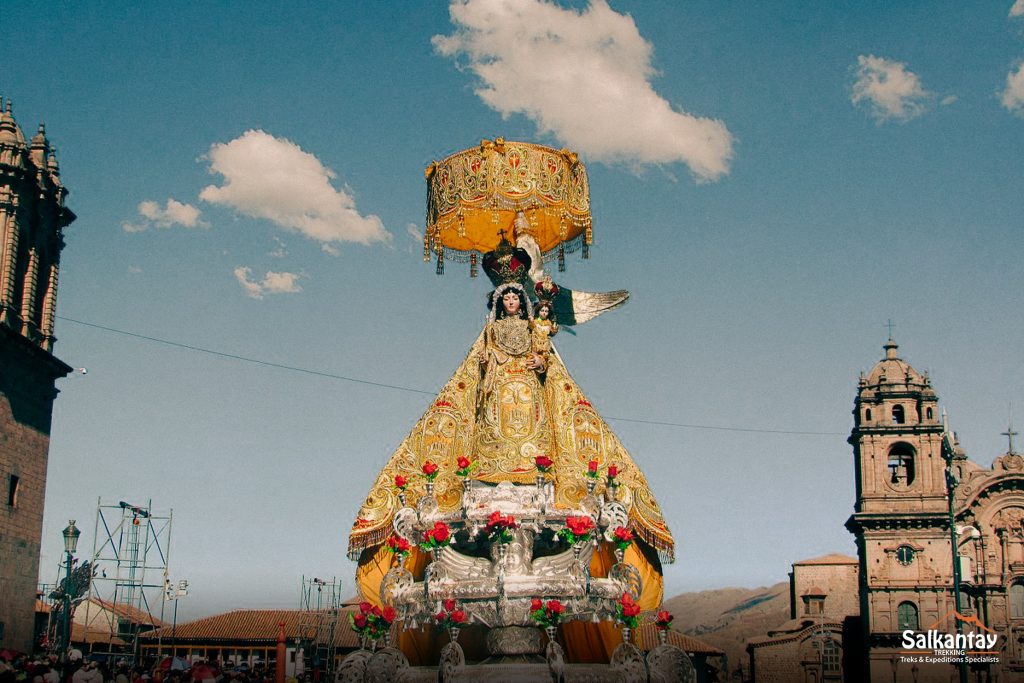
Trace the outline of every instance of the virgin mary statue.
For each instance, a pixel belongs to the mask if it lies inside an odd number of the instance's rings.
[[[505,242],[484,259],[484,267],[498,286],[489,294],[487,323],[459,367],[382,469],[359,512],[349,536],[348,556],[358,561],[357,584],[364,600],[380,606],[379,587],[393,560],[386,544],[401,497],[413,506],[426,491],[425,465],[430,462],[438,467],[432,490],[441,511],[457,509],[464,488],[456,472],[460,457],[476,462],[471,477],[486,484],[533,484],[538,474],[537,457],[546,456],[552,463],[547,476],[553,482],[555,507],[573,510],[587,494],[588,467],[617,468],[617,500],[625,506],[635,541],[624,558],[639,571],[643,588],[638,602],[644,610],[656,609],[662,601],[661,561],[673,561],[674,542],[644,474],[574,381],[548,338],[553,327],[545,316],[533,319],[534,303],[523,283],[530,268],[530,254]],[[605,662],[621,639],[611,623],[579,622],[565,623],[562,630],[569,662]],[[400,647],[413,665],[436,663],[439,646],[428,633],[406,630],[401,637]],[[605,543],[591,556],[590,575],[603,577],[616,561],[611,544]],[[429,556],[415,549],[404,566],[420,579]],[[541,296],[538,309],[552,310],[550,300],[543,299],[543,287],[536,287]],[[396,487],[396,482],[409,484],[403,491]],[[464,646],[473,638],[462,638]]]

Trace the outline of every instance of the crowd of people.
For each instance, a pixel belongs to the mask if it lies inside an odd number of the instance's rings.
[[[188,664],[183,660],[166,658],[146,666],[140,665],[132,666],[124,659],[111,662],[93,661],[79,657],[72,657],[62,663],[53,655],[32,656],[12,654],[7,657],[0,657],[0,683],[274,683],[275,678],[274,671],[261,665],[232,667],[222,667],[213,662],[201,660]],[[312,676],[306,675],[299,678],[291,676],[286,679],[286,683],[310,683]]]

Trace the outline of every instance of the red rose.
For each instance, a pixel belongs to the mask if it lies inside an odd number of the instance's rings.
[[[640,606],[634,603],[627,605],[623,605],[623,612],[624,616],[629,617],[633,617],[639,615],[641,610]]]
[[[442,611],[437,613],[434,617],[436,621],[440,622],[444,622],[447,617],[447,616],[446,612]]]
[[[607,474],[609,478],[615,478],[618,474],[618,469],[616,465],[613,464],[609,466]]]
[[[364,628],[366,625],[367,619],[364,613],[359,613],[354,616],[353,621],[356,627],[360,628]]]
[[[425,475],[429,476],[433,475],[438,472],[439,466],[431,461],[426,461],[422,467],[422,471]]]
[[[456,601],[453,599],[445,599],[443,602],[443,606],[445,610],[450,611],[454,610],[456,606]]]
[[[359,607],[361,612],[365,614],[371,611],[373,606],[368,602],[362,602]]]
[[[389,623],[393,622],[396,617],[397,613],[396,609],[392,606],[388,606],[384,608],[382,615],[383,619]]]
[[[619,526],[614,531],[614,536],[619,543],[629,543],[633,541],[633,535],[629,529],[625,527]]]
[[[594,528],[593,522],[587,517],[569,516],[566,520],[566,524],[572,533],[578,536],[586,535],[588,533]]]
[[[450,617],[453,623],[461,623],[465,622],[466,618],[465,612],[462,610],[455,610],[450,613]]]
[[[377,606],[373,606],[372,609],[372,614],[375,616],[380,617],[382,614],[381,608]]]
[[[399,489],[403,490],[407,487],[409,482],[407,478],[401,475],[396,475],[394,479],[395,486]]]
[[[565,607],[557,600],[550,600],[547,604],[547,609],[551,612],[556,614],[560,614],[564,613]]]
[[[543,472],[545,472],[553,466],[553,462],[550,458],[545,455],[535,457],[535,464],[537,468]]]
[[[495,511],[490,514],[488,521],[488,526],[494,525],[500,522],[502,519],[501,513],[499,511]]]
[[[597,459],[591,459],[588,464],[588,472],[591,473],[596,474],[598,470],[598,463]]]
[[[673,620],[673,615],[666,610],[662,610],[657,613],[656,620],[659,624],[670,624]]]
[[[433,537],[438,543],[442,543],[449,539],[450,535],[448,527],[442,522],[435,522],[435,525],[432,531]]]
[[[472,463],[469,459],[464,456],[460,456],[457,460],[457,467],[464,470],[470,467]]]
[[[543,603],[539,598],[535,598],[531,601],[531,605],[530,609],[532,611],[536,611],[543,608]]]

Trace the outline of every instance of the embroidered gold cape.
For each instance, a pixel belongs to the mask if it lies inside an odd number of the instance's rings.
[[[478,462],[472,477],[487,482],[509,481],[526,484],[533,483],[537,474],[533,459],[537,454],[527,447],[519,458],[511,458],[506,451],[495,450],[494,457],[488,457],[487,439],[479,439],[476,431],[489,429],[478,416],[481,373],[479,358],[484,346],[484,337],[481,333],[460,366],[381,471],[358,514],[349,537],[348,557],[357,561],[365,551],[374,551],[392,532],[392,519],[399,506],[394,480],[397,474],[408,478],[407,502],[413,506],[425,492],[421,466],[428,460],[440,465],[440,473],[435,482],[435,494],[442,510],[454,510],[460,503],[462,485],[455,473],[457,457],[465,456]],[[557,506],[574,509],[586,492],[586,471],[589,460],[596,459],[603,471],[610,463],[618,465],[619,499],[629,511],[631,529],[638,538],[656,550],[662,560],[670,562],[674,559],[674,541],[643,473],[570,376],[557,353],[552,348],[544,383],[535,385],[543,392],[542,403],[546,413],[543,428],[551,431],[542,442],[555,444],[547,454],[555,463],[548,477],[553,479]],[[375,602],[376,596],[365,596]]]

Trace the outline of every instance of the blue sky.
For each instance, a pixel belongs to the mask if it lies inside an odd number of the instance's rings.
[[[630,304],[555,340],[571,372],[650,478],[679,545],[679,562],[666,570],[667,592],[778,582],[798,559],[855,549],[843,523],[852,510],[854,479],[848,435],[857,375],[881,357],[890,318],[902,356],[931,377],[969,456],[985,466],[1005,450],[1009,403],[1024,424],[1022,229],[1024,225],[1024,2],[802,3],[629,2],[557,4],[453,3],[288,3],[6,4],[0,22],[0,89],[27,135],[45,120],[78,219],[67,231],[58,308],[57,356],[89,373],[62,380],[54,414],[40,579],[56,576],[61,530],[71,517],[85,530],[81,548],[91,550],[96,501],[145,501],[174,512],[171,575],[193,585],[179,618],[235,607],[297,607],[301,575],[339,576],[350,586],[353,567],[344,557],[347,532],[370,481],[428,404],[430,396],[251,364],[98,330],[75,320],[266,361],[433,393],[464,357],[483,320],[486,284],[452,263],[442,278],[421,260],[426,163],[495,136],[575,148],[590,171],[596,244],[589,262],[571,256],[561,282],[585,290],[630,289]],[[650,425],[643,420],[726,429]]]

